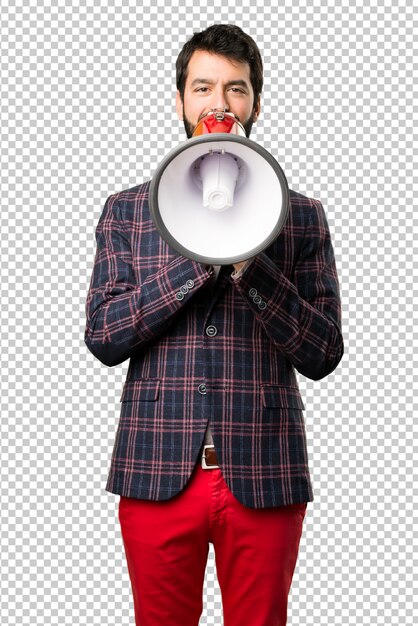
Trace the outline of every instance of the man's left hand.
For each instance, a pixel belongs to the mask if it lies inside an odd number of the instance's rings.
[[[244,266],[246,265],[247,261],[245,261],[235,264],[233,264],[235,270],[238,271]]]

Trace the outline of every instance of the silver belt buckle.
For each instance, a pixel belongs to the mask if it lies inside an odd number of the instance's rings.
[[[202,468],[205,469],[210,469],[219,468],[219,466],[217,465],[207,465],[206,463],[205,454],[205,450],[208,448],[213,448],[215,447],[214,444],[207,444],[209,445],[204,445],[202,456]]]

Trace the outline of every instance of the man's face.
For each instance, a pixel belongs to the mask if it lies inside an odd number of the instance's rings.
[[[176,97],[176,108],[179,119],[183,120],[186,132],[188,138],[192,137],[193,131],[200,119],[213,108],[225,109],[235,114],[245,129],[248,138],[250,134],[252,125],[257,119],[260,111],[260,97],[253,110],[254,95],[250,79],[250,68],[248,63],[240,63],[219,55],[209,53],[205,51],[198,50],[193,53],[189,61],[183,103],[178,90]]]

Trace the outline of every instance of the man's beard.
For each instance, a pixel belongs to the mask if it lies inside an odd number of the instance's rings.
[[[188,120],[186,116],[183,111],[183,121],[186,134],[188,139],[189,139],[193,136],[193,132],[196,127]],[[247,139],[249,138],[253,124],[253,115],[252,113],[248,120],[244,123],[238,118],[237,118],[241,123],[245,131]]]

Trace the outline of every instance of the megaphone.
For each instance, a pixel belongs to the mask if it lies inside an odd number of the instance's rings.
[[[152,219],[162,238],[175,250],[186,257],[202,263],[216,265],[228,265],[252,258],[265,249],[274,241],[281,231],[287,218],[289,207],[289,194],[287,180],[280,166],[270,153],[258,144],[246,137],[242,126],[233,114],[211,110],[198,124],[191,138],[180,144],[168,153],[156,170],[150,184],[149,202]]]

